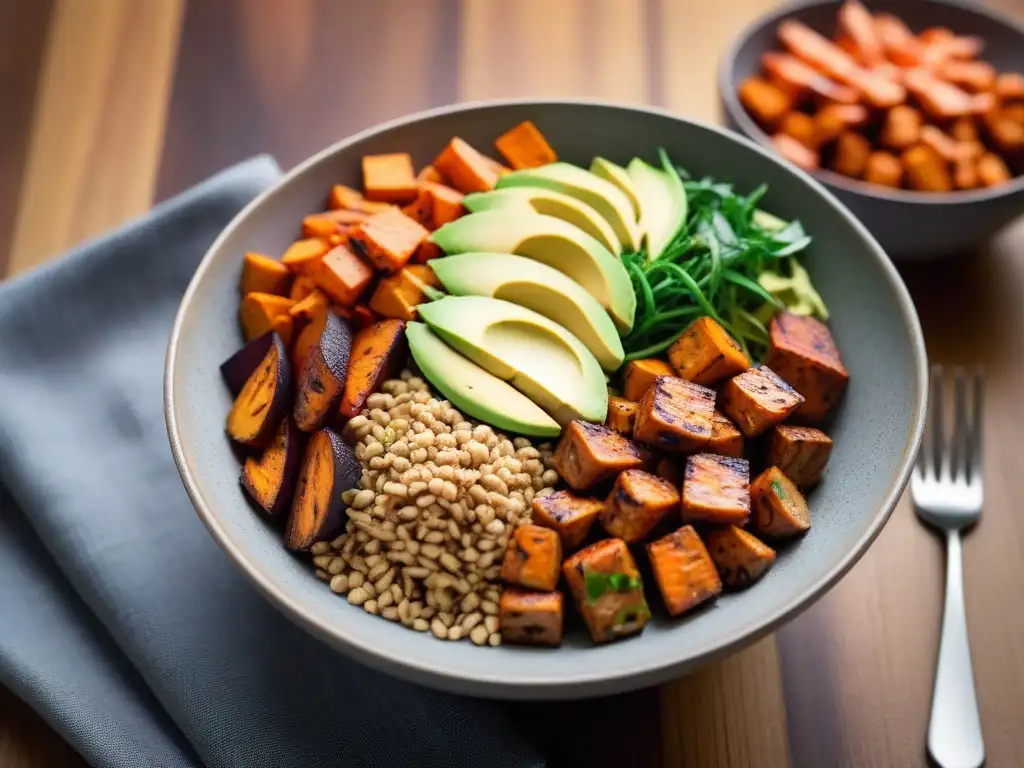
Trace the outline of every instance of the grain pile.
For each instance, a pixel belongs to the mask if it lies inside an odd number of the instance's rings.
[[[318,542],[312,549],[318,577],[356,606],[419,631],[431,631],[438,639],[458,640],[468,636],[476,645],[501,643],[498,615],[500,567],[512,528],[530,520],[532,498],[551,492],[559,477],[552,467],[551,444],[534,445],[525,438],[510,439],[485,424],[472,424],[447,401],[435,398],[422,379],[405,370],[398,379],[388,380],[367,402],[367,409],[347,423],[344,433],[364,467],[359,489],[347,490],[344,499],[349,506],[346,532],[331,541]]]

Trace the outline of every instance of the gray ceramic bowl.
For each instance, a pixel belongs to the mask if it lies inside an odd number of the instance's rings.
[[[923,260],[959,253],[981,244],[1024,211],[1024,175],[1001,187],[944,194],[932,194],[901,190],[889,190],[824,170],[814,173],[864,223],[893,259]],[[732,127],[765,146],[770,146],[769,137],[750,117],[737,98],[737,87],[744,78],[759,71],[763,52],[780,49],[775,32],[780,21],[793,18],[831,37],[841,1],[818,1],[788,5],[766,15],[744,30],[726,53],[719,70],[719,88],[727,120]],[[1011,19],[976,2],[956,0],[872,0],[868,4],[872,11],[893,13],[903,18],[916,33],[932,26],[946,26],[961,34],[982,36],[986,43],[983,57],[1001,71],[1024,72],[1024,30]]]
[[[165,387],[166,419],[173,453],[185,485],[201,519],[232,560],[284,613],[335,648],[381,670],[432,686],[491,697],[524,698],[582,697],[632,689],[672,678],[748,644],[794,616],[833,585],[864,552],[888,518],[905,483],[919,442],[925,405],[926,361],[921,332],[909,295],[890,262],[860,223],[815,181],[748,141],[721,129],[686,121],[663,112],[586,102],[521,102],[458,105],[395,121],[339,142],[300,165],[237,216],[208,251],[183,299],[168,349]],[[764,181],[771,187],[764,206],[781,216],[804,220],[816,239],[805,262],[833,312],[835,335],[853,380],[832,430],[836,445],[827,477],[811,496],[815,525],[801,543],[786,549],[762,582],[679,621],[656,618],[639,638],[595,648],[581,629],[574,629],[557,651],[507,646],[493,648],[439,641],[368,614],[340,599],[314,578],[310,565],[285,551],[278,535],[247,503],[238,484],[239,466],[222,428],[231,400],[219,378],[218,365],[241,345],[236,318],[241,257],[247,249],[279,254],[288,245],[303,214],[322,208],[326,190],[334,183],[358,184],[362,154],[410,151],[418,167],[430,160],[452,135],[459,135],[478,147],[488,147],[498,134],[526,118],[535,121],[564,159],[585,164],[597,153],[623,163],[636,153],[652,157],[660,145],[695,174],[713,174],[749,191]]]

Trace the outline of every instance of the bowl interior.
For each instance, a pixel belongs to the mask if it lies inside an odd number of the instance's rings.
[[[227,552],[284,611],[323,638],[372,665],[432,685],[481,695],[523,697],[580,696],[612,692],[656,682],[748,642],[789,616],[827,588],[858,558],[885,521],[906,479],[923,418],[924,350],[916,315],[897,274],[865,230],[818,185],[743,138],[657,112],[589,103],[533,103],[470,105],[433,112],[356,136],[312,158],[242,212],[209,251],[183,301],[168,357],[167,389],[169,433],[185,483],[201,517]],[[747,191],[766,181],[770,188],[763,207],[783,217],[801,219],[815,239],[805,262],[832,311],[835,336],[853,381],[831,431],[836,442],[829,473],[810,498],[815,525],[801,543],[782,549],[778,562],[761,583],[681,620],[655,619],[640,638],[595,648],[579,629],[556,651],[507,646],[495,649],[438,641],[369,615],[340,599],[314,578],[310,565],[284,551],[278,531],[253,512],[238,484],[239,467],[222,427],[231,401],[219,378],[218,365],[241,345],[236,316],[241,256],[248,249],[279,255],[295,236],[302,215],[322,208],[331,183],[358,184],[363,153],[410,151],[418,167],[429,161],[454,134],[485,150],[499,133],[523,119],[532,119],[564,159],[585,165],[597,154],[622,163],[637,154],[653,159],[659,145],[695,175],[712,174]],[[648,597],[658,603],[654,584],[648,584]]]

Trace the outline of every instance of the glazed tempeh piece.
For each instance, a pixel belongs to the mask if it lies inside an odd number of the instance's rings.
[[[624,470],[641,467],[648,458],[637,444],[615,431],[605,426],[576,420],[570,423],[563,433],[554,455],[553,464],[559,475],[574,489],[583,490]]]
[[[628,544],[633,544],[643,540],[667,514],[678,508],[680,496],[674,485],[661,477],[641,470],[627,470],[619,475],[601,513],[601,521],[604,528],[614,537],[620,538]]]
[[[511,587],[503,590],[499,604],[499,622],[503,640],[512,643],[535,645],[557,646],[562,643],[564,616],[563,594],[559,591],[537,592]]]
[[[707,548],[725,586],[732,588],[741,588],[749,585],[764,575],[775,559],[775,551],[752,534],[738,527],[732,525],[712,529],[706,532],[704,537]]]
[[[811,523],[806,501],[793,482],[777,467],[771,467],[758,476],[750,488],[751,501],[754,512],[754,524],[761,533],[770,538],[783,538],[795,536],[807,530]]]
[[[792,387],[767,366],[757,366],[726,382],[720,393],[719,404],[722,410],[736,425],[746,438],[756,437],[773,425],[783,421],[796,411],[803,401],[803,397]]]
[[[553,591],[557,585],[562,557],[561,541],[557,532],[548,528],[530,524],[517,527],[509,540],[501,570],[501,578],[507,582],[540,591]]]
[[[684,521],[699,520],[722,524],[745,525],[750,513],[749,464],[743,459],[707,454],[698,454],[687,459],[681,498],[682,517]]]
[[[775,316],[770,325],[770,346],[765,364],[792,386],[805,399],[796,412],[799,417],[813,421],[821,420],[827,415],[843,394],[849,377],[840,357],[831,333],[826,325],[813,317],[798,315],[784,311]]]
[[[799,487],[805,488],[815,485],[820,479],[829,459],[833,444],[832,440],[821,430],[811,427],[788,425],[777,425],[770,434],[767,462],[770,466],[776,466]]]
[[[659,376],[639,403],[633,433],[636,440],[670,451],[689,452],[700,450],[706,446],[712,435],[712,417],[715,401],[715,392],[710,389],[673,376]]]
[[[692,526],[687,525],[648,545],[647,550],[654,574],[668,612],[673,616],[677,616],[718,595],[722,590],[722,582],[714,563],[705,546]]]
[[[644,594],[642,581],[634,560],[625,542],[619,539],[605,539],[581,550],[568,558],[563,565],[563,573],[571,589],[578,608],[595,642],[605,642],[640,632],[651,617]]]
[[[540,497],[535,497],[532,503],[533,523],[556,531],[561,539],[563,550],[573,550],[579,546],[588,534],[603,508],[603,503],[595,499],[578,497],[567,491],[562,490]]]

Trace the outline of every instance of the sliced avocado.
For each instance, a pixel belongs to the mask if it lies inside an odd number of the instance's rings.
[[[640,201],[633,183],[626,169],[602,157],[595,157],[589,169],[591,173],[612,183],[624,193],[633,205],[635,219],[639,221],[641,216]]]
[[[516,187],[542,187],[569,195],[592,207],[608,221],[625,250],[634,251],[639,249],[641,239],[632,204],[624,193],[615,185],[581,168],[565,162],[558,162],[538,167],[515,171],[499,178],[497,189]]]
[[[519,434],[541,437],[554,437],[561,433],[561,427],[531,400],[504,381],[491,374],[454,350],[422,323],[411,322],[406,325],[406,336],[411,354],[425,377],[443,395],[464,413],[500,429]]]
[[[515,187],[467,195],[464,201],[465,207],[472,212],[491,210],[512,209],[521,211],[534,212],[559,218],[579,228],[596,239],[615,255],[621,254],[621,245],[610,225],[597,211],[574,197],[540,187]]]
[[[469,214],[441,227],[431,235],[431,240],[449,255],[470,252],[514,253],[547,264],[573,279],[592,295],[609,313],[622,333],[628,332],[632,326],[636,307],[636,298],[627,272],[621,261],[595,239],[573,225],[554,217],[511,210],[497,210]]]
[[[458,255],[432,259],[429,263],[447,292],[456,295],[487,296],[512,302],[533,310],[561,325],[576,336],[594,354],[602,368],[613,374],[623,363],[624,351],[617,330],[609,315],[592,296],[577,283],[562,273],[537,261],[510,254],[482,253],[466,253]]]
[[[685,224],[687,212],[687,202],[684,188],[674,168],[657,169],[639,158],[635,158],[626,166],[640,199],[641,217],[640,226],[646,237],[648,261],[659,257]]]
[[[607,414],[607,391],[604,374],[592,353],[574,336],[561,326],[533,311],[507,301],[477,296],[450,296],[419,307],[421,318],[439,336],[455,349],[492,374],[508,382],[547,412],[562,426],[576,419],[602,423]]]
[[[776,216],[761,209],[755,209],[752,215],[752,223],[759,227],[766,232],[772,233],[784,230],[790,223]]]

